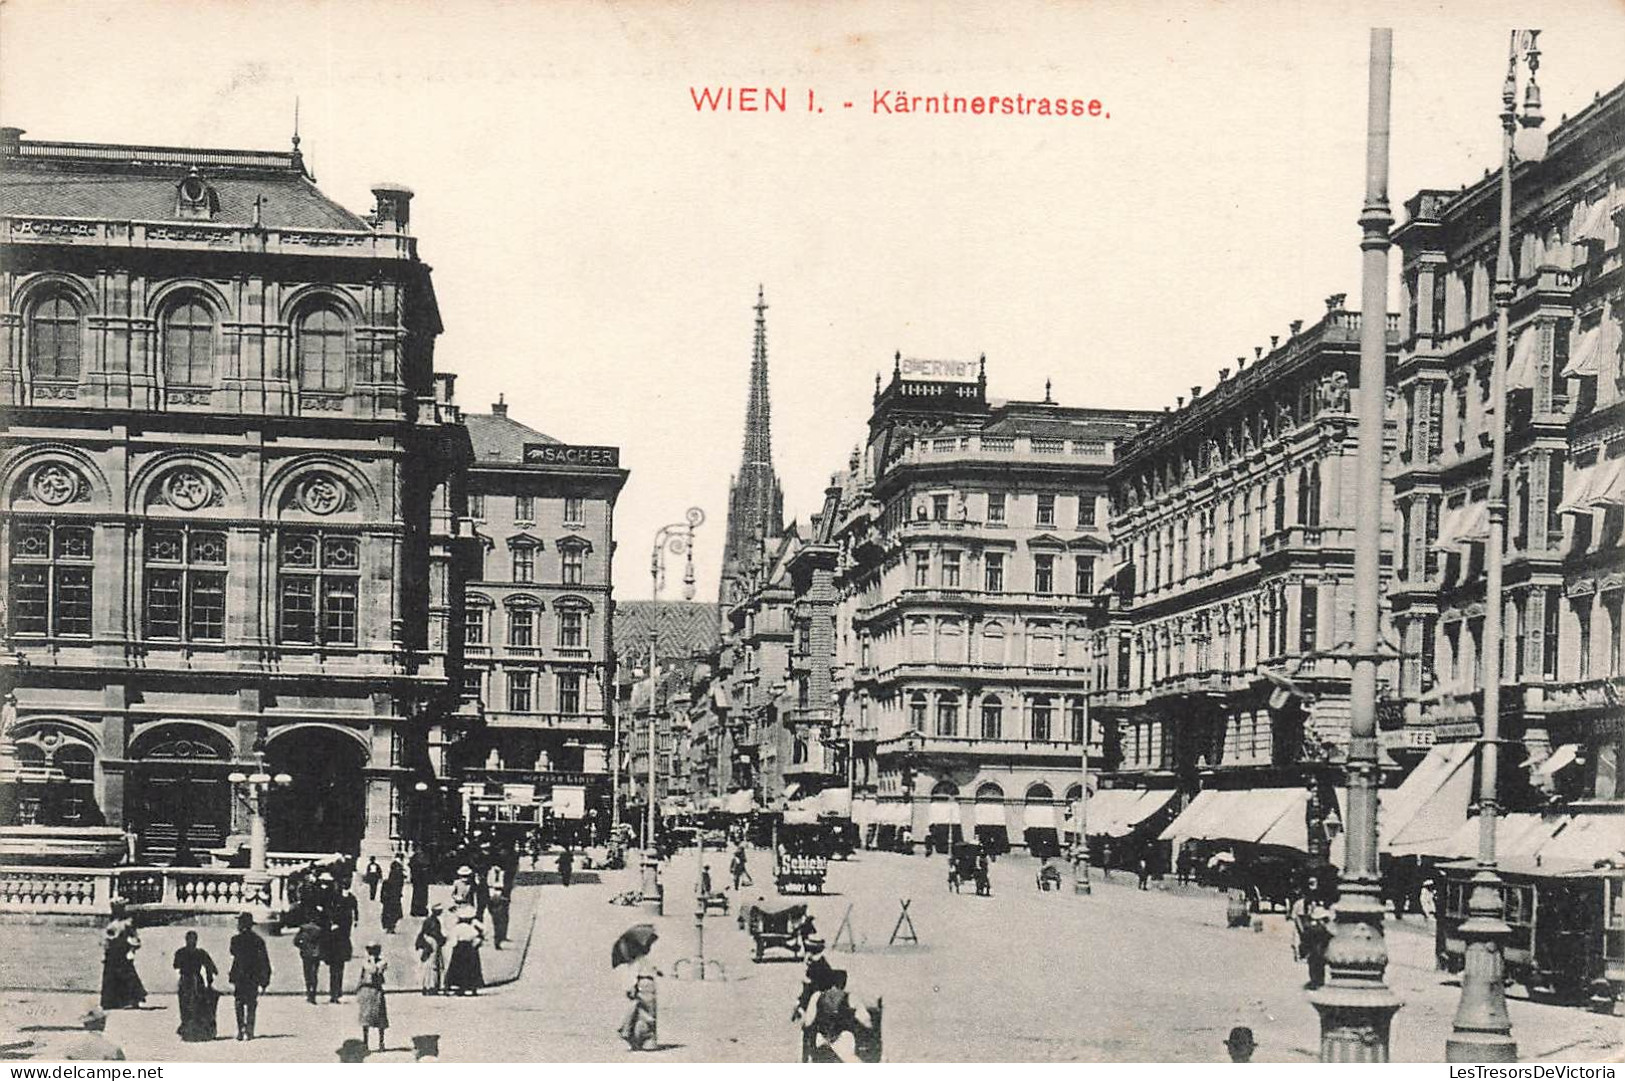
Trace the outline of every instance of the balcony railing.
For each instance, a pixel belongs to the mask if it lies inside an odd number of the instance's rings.
[[[909,731],[903,735],[880,740],[877,746],[877,754],[884,755],[910,752],[998,757],[1016,754],[1058,756],[1075,762],[1081,750],[1080,744],[1063,740],[1039,741],[1025,739],[985,738],[970,736],[941,736]],[[1064,726],[1057,724],[1058,732],[1064,732]]]
[[[855,615],[857,621],[869,621],[907,604],[933,604],[1003,609],[1029,607],[1052,611],[1092,612],[1104,604],[1101,594],[1081,594],[1057,592],[1046,593],[1015,591],[991,591],[966,587],[912,586],[903,589],[896,595],[858,609]]]
[[[1045,438],[1025,435],[1009,436],[970,435],[954,438],[941,437],[918,440],[904,452],[903,461],[914,464],[961,459],[992,459],[1000,461],[1054,460],[1058,455],[1109,465],[1112,461],[1113,443],[1101,440]]]
[[[488,709],[485,714],[488,724],[494,727],[561,730],[606,730],[609,724],[602,713],[569,712],[518,712]]]

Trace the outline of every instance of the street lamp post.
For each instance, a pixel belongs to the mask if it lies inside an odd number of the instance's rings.
[[[649,726],[647,780],[642,896],[649,900],[658,896],[658,855],[655,848],[658,729],[657,695],[658,691],[658,617],[652,614],[649,643],[648,690]],[[657,531],[651,551],[650,567],[652,600],[657,601],[665,578],[665,556],[667,552],[686,557],[683,584],[684,600],[692,600],[695,594],[695,575],[693,561],[694,532],[705,520],[705,513],[700,507],[690,507],[683,522],[666,524]]]
[[[1515,160],[1537,161],[1545,156],[1545,142],[1536,73],[1539,67],[1538,30],[1512,32],[1502,96],[1502,148],[1498,244],[1493,295],[1497,311],[1491,393],[1493,416],[1491,466],[1488,499],[1489,533],[1487,538],[1485,616],[1482,636],[1483,696],[1479,767],[1479,867],[1472,880],[1467,919],[1460,928],[1465,944],[1460,1000],[1446,1048],[1448,1062],[1513,1062],[1518,1057],[1504,992],[1504,944],[1511,930],[1504,920],[1504,898],[1496,860],[1502,631],[1502,591],[1506,505],[1505,491],[1506,393],[1510,308],[1515,288],[1511,259],[1511,173]],[[1521,117],[1517,108],[1517,82],[1520,49],[1529,72]]]
[[[1082,696],[1083,721],[1081,734],[1082,748],[1080,755],[1080,792],[1075,827],[1076,832],[1073,865],[1074,873],[1074,893],[1085,895],[1092,893],[1090,874],[1087,826],[1087,805],[1089,797],[1089,751],[1092,719],[1090,707],[1090,693],[1087,689]]]
[[[264,805],[266,795],[274,787],[286,787],[292,783],[292,777],[286,773],[271,774],[267,771],[263,749],[255,748],[256,767],[253,773],[238,771],[229,773],[226,780],[238,788],[246,803],[249,812],[250,854],[249,872],[244,882],[252,896],[260,897],[264,886],[269,882],[267,840]]]
[[[1354,614],[1347,784],[1345,859],[1336,908],[1334,932],[1326,953],[1331,980],[1309,997],[1320,1016],[1322,1062],[1388,1062],[1391,1021],[1402,1003],[1385,983],[1388,952],[1384,935],[1378,855],[1377,810],[1380,775],[1376,711],[1381,595],[1382,481],[1386,397],[1388,232],[1393,220],[1388,201],[1388,155],[1392,53],[1392,29],[1371,29],[1365,200],[1361,215],[1362,291],[1356,479],[1357,513],[1354,543]]]

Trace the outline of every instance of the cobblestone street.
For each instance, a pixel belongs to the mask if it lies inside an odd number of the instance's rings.
[[[1262,933],[1224,929],[1224,898],[1210,891],[1134,888],[1132,876],[1119,874],[1085,898],[1035,890],[1032,860],[1010,856],[994,865],[992,899],[946,892],[942,861],[868,852],[831,868],[829,894],[808,899],[823,936],[832,943],[849,903],[859,948],[834,950],[831,963],[848,970],[855,994],[885,999],[885,1057],[892,1061],[1213,1061],[1225,1058],[1221,1042],[1232,1025],[1247,1024],[1258,1036],[1258,1061],[1313,1061],[1318,1044],[1316,1015],[1303,996],[1304,967],[1293,963],[1283,917],[1266,915]],[[536,925],[517,981],[474,999],[427,998],[401,989],[390,997],[390,1058],[409,1059],[412,1034],[439,1033],[445,1061],[617,1061],[628,1054],[613,1032],[625,1005],[623,975],[608,967],[609,944],[624,927],[650,918],[644,911],[606,903],[614,893],[636,886],[631,871],[566,889],[553,883],[521,891],[536,896]],[[729,914],[705,921],[706,956],[724,963],[726,980],[665,979],[660,987],[660,1049],[649,1059],[681,1061],[794,1061],[798,1052],[798,1029],[790,1020],[802,967],[792,962],[752,964],[748,939]],[[153,953],[142,959],[154,1009],[114,1014],[108,1030],[133,1059],[330,1061],[341,1040],[358,1034],[353,1004],[308,1006],[296,995],[275,994],[261,1006],[260,1041],[181,1045],[174,1036],[174,997]],[[1458,988],[1432,967],[1432,934],[1418,921],[1390,926],[1390,982],[1406,1003],[1394,1022],[1393,1058],[1405,1061],[1441,1061]],[[1596,1061],[1625,1040],[1625,1020],[1516,998],[1509,1005],[1523,1061]],[[83,993],[6,991],[0,998],[8,1043],[33,1039],[37,1055],[63,1036],[87,998]],[[692,852],[677,856],[667,875],[668,915],[651,918],[662,934],[654,954],[668,977],[697,946],[690,902],[696,860]],[[920,945],[886,946],[902,898],[908,898]],[[46,960],[85,929],[36,938],[32,949]],[[281,967],[273,989],[288,992],[298,970]],[[765,852],[752,853],[758,884],[767,878]],[[407,986],[412,969],[396,964],[392,986]],[[708,854],[720,879],[725,857]],[[748,901],[772,889],[743,890]]]

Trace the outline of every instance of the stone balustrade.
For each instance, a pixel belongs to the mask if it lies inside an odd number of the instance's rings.
[[[247,869],[147,867],[91,868],[17,868],[0,868],[0,913],[39,915],[108,915],[115,896],[125,899],[132,912],[196,913],[239,912],[250,908],[280,912],[289,907],[288,877],[291,867],[274,867],[259,879]]]

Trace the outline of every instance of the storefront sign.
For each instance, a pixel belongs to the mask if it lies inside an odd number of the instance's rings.
[[[555,785],[552,790],[551,809],[555,818],[580,820],[586,817],[584,786]]]
[[[967,360],[938,360],[915,358],[903,358],[898,362],[901,380],[913,382],[928,382],[977,383],[980,375],[979,361]]]
[[[619,447],[607,446],[526,443],[524,447],[524,460],[526,464],[569,466],[618,467],[619,459]]]

